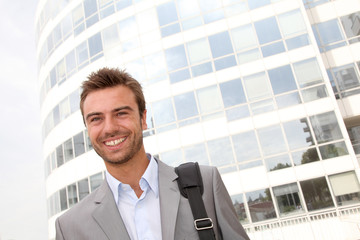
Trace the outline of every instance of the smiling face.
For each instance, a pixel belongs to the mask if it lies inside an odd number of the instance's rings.
[[[139,112],[134,93],[127,87],[121,85],[119,86],[106,88],[89,93],[85,100],[83,105],[84,119],[91,142],[95,150],[104,160],[106,164],[123,164],[137,157],[142,156],[145,152],[143,144],[143,140],[142,131],[147,128],[146,121],[146,109],[143,113],[141,117]]]

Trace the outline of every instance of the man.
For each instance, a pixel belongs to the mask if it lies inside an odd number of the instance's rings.
[[[181,196],[177,183],[177,175],[173,168],[156,159],[145,152],[143,142],[142,131],[147,129],[145,101],[141,85],[126,72],[115,69],[103,68],[89,76],[82,86],[83,90],[81,95],[80,108],[93,148],[103,158],[106,168],[106,178],[100,187],[56,220],[56,240],[100,240],[104,239],[137,240],[158,240],[199,239],[198,234],[194,226],[194,219],[187,199]],[[238,220],[231,201],[216,167],[200,166],[204,187],[203,199],[208,215],[213,221],[216,239],[234,240],[239,239],[249,239]]]

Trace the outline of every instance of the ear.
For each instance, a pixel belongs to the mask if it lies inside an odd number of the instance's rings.
[[[145,130],[147,129],[146,117],[147,111],[146,109],[145,109],[142,115],[141,120],[142,129]]]

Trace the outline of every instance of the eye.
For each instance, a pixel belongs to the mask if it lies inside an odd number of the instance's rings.
[[[90,122],[95,122],[100,120],[102,118],[98,117],[94,117],[90,119]]]

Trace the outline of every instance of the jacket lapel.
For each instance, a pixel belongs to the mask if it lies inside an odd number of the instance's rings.
[[[95,203],[97,206],[93,212],[93,217],[105,233],[109,240],[121,239],[122,240],[131,240],[127,232],[126,228],[120,215],[117,207],[112,193],[105,179],[102,184],[99,188],[98,192],[95,198]]]
[[[173,167],[168,166],[160,161],[157,161],[159,170],[159,185],[160,207],[161,220],[162,232],[162,239],[174,239],[175,229],[179,203],[180,199],[180,192],[179,192],[176,180],[178,176],[175,172]]]

